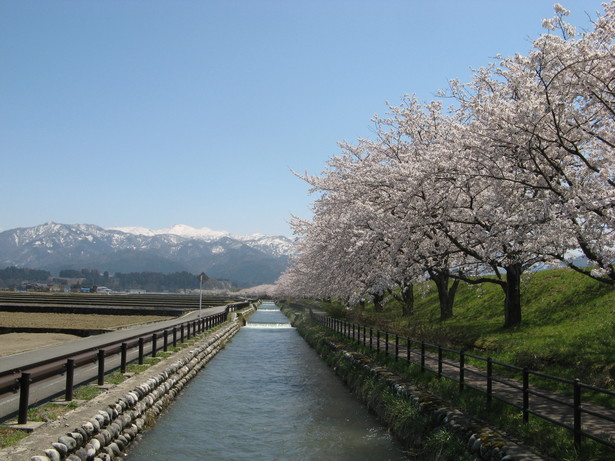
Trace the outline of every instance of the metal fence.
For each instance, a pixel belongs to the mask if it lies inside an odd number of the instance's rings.
[[[526,424],[530,414],[571,431],[575,448],[581,449],[582,438],[588,438],[615,450],[615,409],[600,405],[586,399],[590,392],[597,399],[608,400],[615,396],[614,392],[582,383],[579,379],[571,380],[558,377],[496,361],[491,359],[436,345],[365,326],[356,324],[311,312],[312,319],[317,323],[351,339],[374,351],[394,356],[396,361],[402,360],[419,366],[421,370],[435,373],[438,378],[446,378],[458,383],[460,393],[467,387],[484,394],[488,408],[495,399],[519,409]],[[543,390],[530,381],[550,381],[569,388],[569,396]],[[467,365],[468,358],[480,366]],[[511,377],[520,375],[521,379],[515,379]]]

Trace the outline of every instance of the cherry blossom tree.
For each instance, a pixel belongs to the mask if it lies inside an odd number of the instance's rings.
[[[475,71],[471,83],[450,82],[455,107],[444,111],[440,102],[419,103],[414,97],[405,97],[398,106],[390,106],[386,118],[375,117],[375,137],[358,140],[357,144],[341,143],[341,153],[329,160],[327,169],[319,176],[301,175],[319,196],[313,204],[314,220],[295,220],[293,226],[300,239],[298,258],[278,284],[313,296],[335,297],[355,303],[370,294],[379,309],[387,291],[400,296],[406,314],[413,311],[413,284],[429,276],[438,288],[442,320],[451,316],[458,281],[499,283],[505,293],[505,326],[515,326],[521,322],[521,275],[540,263],[562,263],[605,283],[615,284],[615,233],[613,227],[615,209],[615,55],[613,47],[615,32],[615,0],[610,1],[590,32],[577,38],[574,29],[563,20],[569,12],[557,4],[555,17],[542,22],[548,32],[535,40],[529,54],[504,58]],[[591,264],[590,269],[579,265],[573,257],[580,252]]]
[[[497,159],[485,175],[500,184],[514,184],[526,189],[526,196],[544,209],[532,211],[541,214],[546,225],[542,244],[545,256],[562,261],[574,269],[607,283],[615,284],[614,253],[615,247],[613,227],[615,191],[614,117],[615,61],[613,50],[615,3],[605,4],[605,14],[595,22],[594,30],[575,40],[575,29],[563,21],[569,12],[559,5],[555,6],[556,16],[543,22],[550,32],[558,30],[560,34],[547,33],[538,38],[528,56],[517,55],[478,71],[471,85],[453,85],[453,92],[471,122],[468,127],[471,150],[482,143],[485,153],[490,150]],[[588,269],[576,263],[574,258],[580,250],[592,266]]]

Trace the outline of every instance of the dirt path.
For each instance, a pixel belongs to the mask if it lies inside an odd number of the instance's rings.
[[[48,346],[72,340],[79,339],[79,336],[59,333],[9,333],[0,335],[0,356],[4,356]]]

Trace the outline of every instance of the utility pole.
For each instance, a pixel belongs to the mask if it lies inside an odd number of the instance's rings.
[[[199,275],[200,284],[200,288],[199,307],[199,320],[202,316],[202,298],[203,282],[207,280],[209,280],[208,279],[207,275],[203,272]]]

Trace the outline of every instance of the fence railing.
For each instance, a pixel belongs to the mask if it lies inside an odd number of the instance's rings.
[[[419,366],[421,370],[435,373],[438,378],[446,378],[458,383],[460,393],[467,387],[484,394],[488,408],[495,399],[519,409],[522,413],[523,422],[528,423],[530,414],[570,431],[576,448],[580,450],[583,438],[591,439],[615,450],[615,409],[596,404],[584,397],[590,392],[604,400],[615,397],[615,392],[585,384],[578,379],[570,380],[515,366],[461,351],[440,346],[338,319],[311,311],[311,317],[317,323],[351,339],[374,351],[394,356],[396,361],[402,360]],[[569,396],[543,390],[530,382],[532,377],[545,381],[556,382],[569,388]],[[468,358],[481,366],[467,365]],[[506,376],[521,375],[521,380]]]
[[[97,365],[97,385],[103,385],[105,374],[113,370],[105,368],[110,358],[119,356],[119,368],[122,373],[126,372],[129,352],[137,353],[136,361],[140,364],[144,364],[144,359],[148,352],[154,358],[160,350],[166,352],[170,346],[176,347],[178,342],[183,343],[192,337],[224,323],[227,319],[229,313],[248,307],[251,301],[228,304],[223,312],[218,313],[187,321],[146,333],[127,337],[118,341],[114,341],[98,346],[94,349],[88,349],[36,363],[32,363],[22,369],[16,370],[8,370],[0,374],[0,396],[19,392],[18,424],[26,424],[28,419],[28,410],[30,403],[30,388],[34,385],[58,376],[65,375],[66,379],[65,390],[65,401],[72,401],[75,382],[75,371],[87,365]]]

